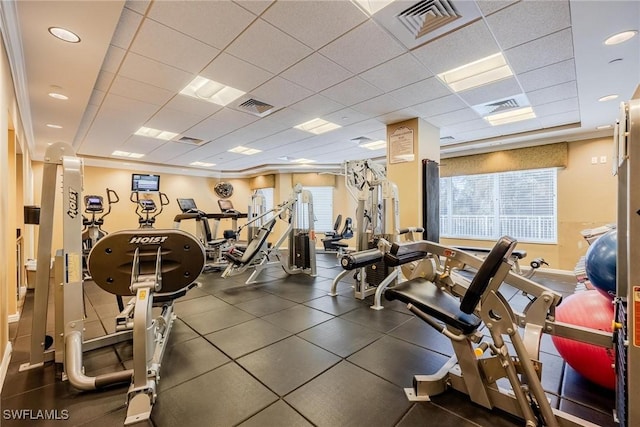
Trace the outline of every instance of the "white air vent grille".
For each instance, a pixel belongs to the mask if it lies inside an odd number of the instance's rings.
[[[351,141],[358,144],[361,144],[374,141],[372,139],[365,136],[359,136],[361,137],[352,138]]]
[[[198,146],[204,144],[205,140],[200,139],[192,137],[184,136],[183,136],[173,141],[177,142],[192,145]]]
[[[422,0],[398,14],[398,19],[413,35],[417,39],[450,23],[461,17],[454,4],[448,0]]]
[[[487,103],[471,106],[482,117],[492,114],[510,110],[518,108],[530,106],[528,99],[525,94],[518,94],[505,98],[491,101]]]
[[[264,102],[251,98],[239,104],[238,108],[243,111],[260,117],[264,117],[274,111],[274,106]]]
[[[440,141],[447,141],[447,142],[451,141],[455,139],[453,136],[443,136],[445,137],[440,137]]]

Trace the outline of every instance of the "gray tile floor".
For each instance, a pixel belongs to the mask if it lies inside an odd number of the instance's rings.
[[[244,286],[246,275],[222,280],[216,272],[200,277],[201,285],[176,303],[176,320],[162,365],[158,401],[151,416],[155,426],[403,426],[516,426],[522,423],[499,411],[490,411],[473,404],[462,394],[452,391],[419,404],[407,402],[402,388],[410,386],[414,373],[434,373],[453,352],[449,341],[409,313],[401,302],[388,303],[382,312],[369,309],[370,302],[353,299],[349,283],[339,285],[340,297],[326,296],[332,280],[339,272],[335,254],[318,254],[318,277],[286,276],[279,270],[270,271],[263,284]],[[18,365],[28,359],[32,296],[28,293],[20,322],[10,327],[14,350],[7,378],[2,391],[2,410],[32,409],[67,410],[70,418],[65,421],[23,421],[3,419],[2,426],[68,425],[119,426],[124,421],[126,385],[97,392],[80,392],[59,379],[58,369],[53,365],[26,372],[18,372]],[[614,403],[613,393],[587,382],[562,361],[548,338],[544,338],[541,357],[544,363],[543,384],[554,406],[606,426],[614,425],[611,414]],[[115,298],[88,281],[85,285],[87,313],[87,339],[113,331],[113,315],[117,310]],[[85,353],[85,368],[88,375],[131,367],[132,352],[129,343]],[[573,292],[573,285],[538,274],[535,279],[566,293]],[[523,303],[521,295],[505,287],[505,294],[516,307]]]

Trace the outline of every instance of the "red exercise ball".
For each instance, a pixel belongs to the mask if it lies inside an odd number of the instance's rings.
[[[568,364],[581,375],[594,383],[611,390],[615,389],[615,371],[613,367],[615,360],[614,350],[610,348],[605,348],[568,339],[552,336],[553,342],[559,353]],[[576,293],[564,299],[556,309],[556,320],[562,322],[608,332],[612,332],[612,323],[614,319],[614,309],[611,300],[595,289]]]

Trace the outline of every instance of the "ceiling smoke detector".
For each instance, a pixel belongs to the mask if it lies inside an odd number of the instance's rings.
[[[450,0],[422,0],[399,13],[398,18],[403,25],[410,31],[413,36],[417,39],[442,27],[458,19],[462,16],[458,11],[455,5]]]

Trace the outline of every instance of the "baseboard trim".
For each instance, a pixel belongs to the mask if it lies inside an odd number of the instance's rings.
[[[0,392],[1,392],[7,375],[9,364],[11,359],[12,349],[12,344],[9,340],[7,343],[2,361],[0,365]]]
[[[20,312],[18,312],[8,316],[8,323],[14,323],[19,321],[20,319]]]

